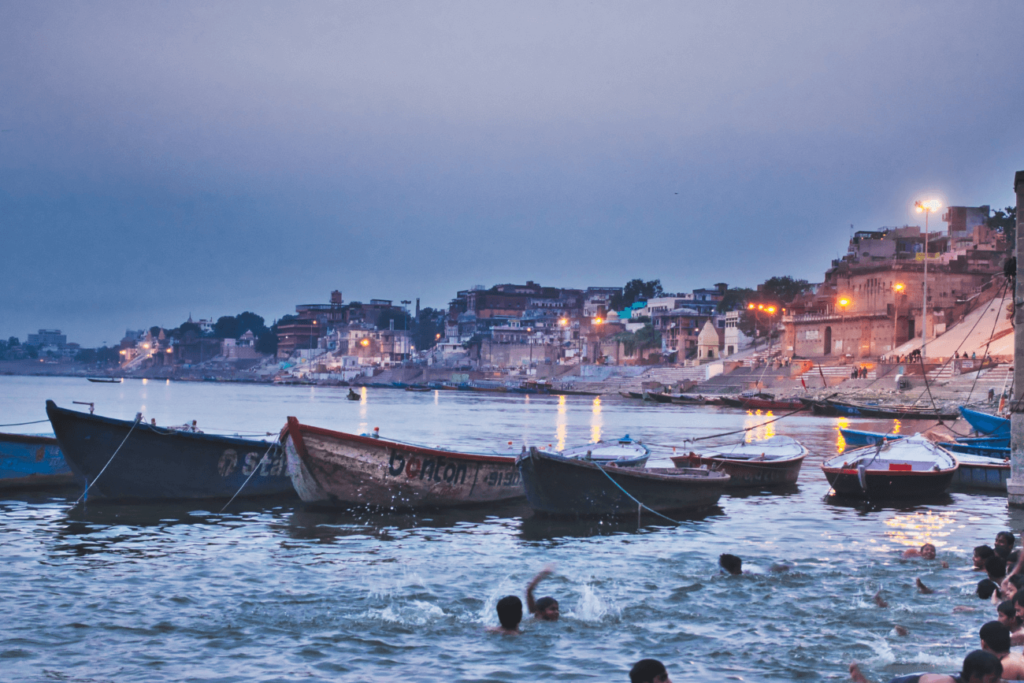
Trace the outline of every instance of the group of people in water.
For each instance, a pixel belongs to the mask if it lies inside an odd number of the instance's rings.
[[[1024,552],[1014,548],[1016,539],[1011,531],[997,533],[993,546],[982,545],[974,548],[973,565],[975,571],[985,572],[987,576],[979,581],[977,587],[977,597],[991,602],[996,608],[995,618],[985,623],[979,631],[980,648],[966,654],[960,672],[953,674],[921,673],[892,678],[888,683],[997,683],[1001,680],[1024,680],[1024,655],[1011,652],[1011,646],[1024,645]],[[559,602],[549,595],[535,600],[534,593],[539,583],[553,573],[553,567],[548,565],[530,581],[526,590],[527,609],[535,620],[552,622],[560,619]],[[487,629],[495,633],[518,636],[523,615],[523,604],[518,596],[510,595],[498,601],[497,610],[500,626]],[[671,683],[666,667],[659,660],[643,659],[635,663],[629,673],[630,683]],[[732,554],[722,554],[718,564],[726,574],[735,575],[743,574],[742,559]],[[920,549],[909,549],[902,554],[905,559],[918,558],[928,561],[936,560],[936,546],[926,542]],[[856,663],[851,663],[848,670],[854,683],[870,683]],[[915,584],[922,593],[934,593],[918,578]],[[770,572],[785,572],[790,568],[784,565],[772,564]],[[876,604],[883,607],[888,606],[878,593],[875,597]],[[896,633],[906,636],[906,629],[896,626]],[[976,611],[970,607],[959,607],[954,611]],[[948,569],[948,563],[943,561],[941,566]]]

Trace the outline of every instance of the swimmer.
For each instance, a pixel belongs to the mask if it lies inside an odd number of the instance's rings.
[[[554,569],[554,565],[548,565],[530,581],[527,587],[526,594],[528,611],[534,615],[534,618],[544,621],[558,621],[560,614],[558,601],[548,595],[535,601],[533,592],[536,587],[541,581],[552,573]]]
[[[719,566],[731,575],[739,575],[743,573],[742,566],[742,559],[736,556],[729,554],[721,554],[719,560]]]
[[[1000,585],[1000,593],[1004,600],[1012,600],[1017,592],[1024,588],[1024,575],[1018,574],[1013,574],[1004,578]]]
[[[985,568],[989,579],[998,584],[1002,582],[1006,575],[1006,564],[1004,559],[997,554],[985,561]]]
[[[991,599],[994,597],[998,600],[998,584],[987,578],[979,581],[976,589],[976,593],[979,598],[985,600]]]
[[[1011,645],[1017,645],[1024,644],[1024,629],[1020,620],[1017,616],[1014,604],[1012,600],[1005,600],[998,605],[997,610],[997,620],[1006,627],[1010,631]]]
[[[981,646],[982,650],[989,652],[999,658],[1002,668],[1002,679],[1007,680],[1021,680],[1024,676],[1024,658],[1019,654],[1010,652],[1011,638],[1009,628],[997,621],[992,621],[985,624],[980,630]]]
[[[930,543],[924,543],[920,549],[908,549],[901,555],[905,559],[920,557],[925,560],[936,560],[936,547]],[[943,568],[948,568],[948,563],[944,561],[941,564]]]
[[[652,659],[644,659],[635,663],[631,669],[629,674],[630,678],[630,683],[671,683],[666,669],[660,661]]]
[[[976,571],[984,571],[986,560],[994,555],[992,548],[986,545],[982,545],[974,548],[973,561],[973,569]]]
[[[873,597],[873,600],[878,607],[882,608],[886,608],[890,605],[882,597],[882,591],[880,588]]]
[[[522,632],[518,629],[522,618],[522,601],[516,596],[507,596],[498,601],[496,608],[500,624],[500,627],[491,627],[486,630],[491,633],[498,633],[506,635],[518,635]]]
[[[1013,602],[1018,620],[1024,623],[1024,591],[1019,591],[1015,596],[1012,602]]]
[[[993,548],[996,549],[1004,547],[1008,555],[1011,552],[1015,543],[1015,538],[1012,532],[1008,531],[1002,531],[996,534]]]
[[[930,594],[934,593],[934,590],[926,586],[920,578],[917,578],[915,582],[916,586],[922,594]]]
[[[1002,665],[997,657],[989,652],[976,649],[965,657],[960,674],[956,675],[951,675],[931,673],[915,674],[893,678],[888,683],[998,683],[1003,671]],[[849,667],[850,677],[857,683],[869,683],[867,678],[862,674],[857,663],[851,663]]]

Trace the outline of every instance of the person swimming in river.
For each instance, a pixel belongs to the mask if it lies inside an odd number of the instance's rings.
[[[742,566],[742,559],[736,556],[729,554],[721,554],[719,558],[719,566],[731,575],[740,575],[743,573]]]
[[[486,630],[491,633],[499,633],[505,635],[519,635],[521,632],[519,628],[523,613],[522,608],[522,601],[516,596],[506,596],[498,601],[496,608],[500,624],[500,627],[491,627]]]
[[[992,653],[999,659],[1002,666],[1002,679],[1007,680],[1024,680],[1024,658],[1019,654],[1010,652],[1011,644],[1011,634],[1009,629],[1003,624],[998,621],[990,621],[983,625],[980,631],[981,646],[984,651]]]
[[[998,683],[1003,673],[1003,667],[998,657],[989,652],[981,650],[976,650],[969,653],[964,659],[961,672],[953,675],[930,673],[922,673],[896,677],[891,679],[888,683]],[[860,670],[858,664],[855,662],[850,664],[849,669],[850,675],[855,683],[870,683]]]
[[[982,545],[974,548],[973,558],[973,569],[976,571],[984,571],[987,559],[995,554],[992,548],[986,545]]]
[[[544,621],[558,621],[560,614],[558,601],[552,597],[548,596],[543,597],[538,600],[534,599],[534,590],[539,583],[545,578],[553,573],[554,565],[548,565],[531,580],[526,589],[527,607],[529,612],[537,619]]]
[[[635,663],[631,669],[629,674],[630,678],[630,683],[672,683],[665,667],[660,661],[653,659],[644,659]]]

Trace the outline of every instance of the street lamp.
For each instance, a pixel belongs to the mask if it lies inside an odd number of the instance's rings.
[[[921,360],[923,365],[926,359],[927,329],[927,288],[928,262],[929,214],[941,208],[941,202],[935,198],[930,200],[920,201],[915,201],[915,208],[918,213],[924,213],[926,220],[923,280],[922,332]]]
[[[893,340],[891,350],[891,354],[895,351],[897,339],[898,313],[898,297],[906,287],[903,283],[893,283],[892,288],[894,295],[894,317]]]

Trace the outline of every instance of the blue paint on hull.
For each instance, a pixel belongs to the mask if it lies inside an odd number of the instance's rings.
[[[972,427],[976,431],[980,434],[992,436],[1009,436],[1010,432],[1010,422],[1008,419],[962,407],[961,406],[960,411],[962,416]]]
[[[59,408],[51,401],[46,401],[47,413],[68,464],[73,472],[94,483],[89,495],[95,492],[108,499],[155,500],[228,498],[237,492],[256,467],[256,472],[240,493],[240,497],[288,494],[296,495],[286,471],[284,450],[268,442],[167,430],[142,423],[129,435],[133,422],[101,417]],[[100,478],[95,479],[109,460],[110,465]],[[109,459],[123,442],[124,446],[114,459]],[[272,448],[271,455],[260,465],[261,460]]]
[[[63,455],[56,440],[51,437],[28,435],[0,434],[0,489],[74,485],[76,480]]]

